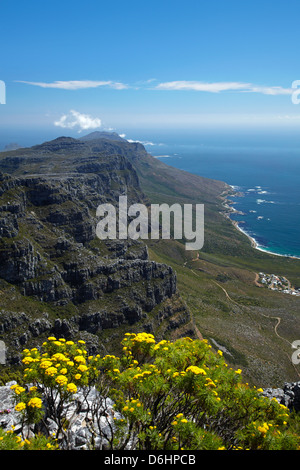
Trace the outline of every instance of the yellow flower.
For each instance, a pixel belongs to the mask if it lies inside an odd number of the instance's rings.
[[[81,378],[81,374],[76,374],[75,377],[76,380],[79,380]]]
[[[68,359],[64,354],[60,353],[56,353],[52,356],[52,360],[57,361],[68,361]]]
[[[45,374],[51,376],[55,375],[57,372],[57,368],[53,367],[48,367],[50,368],[46,369]]]
[[[80,372],[84,372],[89,368],[85,365],[81,364],[78,366],[78,370],[82,371]]]
[[[25,391],[25,388],[24,388],[20,386],[16,386],[14,389],[14,392],[18,395]]]
[[[186,369],[187,372],[190,371],[197,375],[206,375],[206,371],[202,368],[200,368],[196,366],[191,366]]]
[[[269,429],[269,427],[267,423],[263,423],[263,425],[262,426],[258,426],[258,428],[257,428],[259,432],[263,433],[261,434],[266,434],[266,433]]]
[[[40,364],[40,368],[42,368],[46,369],[51,366],[52,366],[52,362],[48,360],[42,360]]]
[[[16,412],[17,411],[21,411],[25,409],[26,408],[26,404],[23,402],[18,403],[15,407]]]
[[[64,375],[68,373],[66,372],[68,372],[66,368],[62,368],[60,371],[60,373]]]
[[[22,358],[22,362],[27,365],[28,364],[35,361],[34,360],[32,357],[28,356],[26,356],[23,360]]]
[[[55,380],[58,384],[62,386],[66,384],[67,384],[67,379],[64,375],[60,375],[58,376],[57,376]]]
[[[56,338],[54,337],[48,337],[48,341],[56,341]]]
[[[30,400],[29,399],[28,406],[35,408],[41,408],[42,406],[42,400],[40,398],[36,397],[35,397]]]
[[[71,392],[72,393],[76,393],[77,391],[77,386],[73,383],[69,383],[67,386],[67,391]]]
[[[80,363],[85,364],[86,360],[85,359],[82,355],[79,355],[74,357],[74,361]]]

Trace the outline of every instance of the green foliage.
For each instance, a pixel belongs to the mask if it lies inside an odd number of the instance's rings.
[[[0,450],[57,450],[57,445],[54,439],[48,438],[43,435],[39,434],[30,439],[27,438],[23,439],[19,436],[15,434],[14,429],[5,432],[4,430],[0,428]]]
[[[28,389],[18,385],[13,386],[16,396],[16,408],[20,413],[24,426],[42,419],[41,396],[47,402],[49,416],[57,422],[61,444],[68,439],[68,423],[61,404],[70,402],[79,387],[87,391],[92,385],[96,385],[101,395],[102,416],[107,397],[114,401],[114,418],[110,427],[110,434],[105,434],[101,425],[94,431],[106,439],[106,446],[112,449],[183,450],[251,449],[280,450],[299,449],[298,419],[291,416],[287,408],[262,396],[262,391],[242,382],[241,371],[228,367],[221,351],[214,354],[206,340],[179,339],[173,342],[164,340],[156,342],[153,335],[146,333],[126,333],[122,342],[123,353],[119,358],[113,355],[99,356],[88,356],[83,342],[75,343],[50,337],[41,349],[24,350],[25,380],[35,383],[35,387]],[[99,413],[100,408],[95,405],[94,410]]]

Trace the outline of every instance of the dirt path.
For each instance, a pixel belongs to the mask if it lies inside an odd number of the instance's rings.
[[[261,285],[258,281],[259,281],[259,274],[255,272],[254,275],[255,273],[255,278],[254,282],[257,287],[262,287],[262,283]]]
[[[292,343],[278,333],[278,328],[280,325],[281,321],[281,317],[273,316],[266,315],[260,312],[256,312],[260,315],[266,318],[276,320],[276,323],[274,327],[274,332],[277,337],[283,341],[287,342],[292,347]],[[247,308],[247,306],[240,304],[231,298],[226,289],[218,283],[217,282],[213,280],[212,282],[220,288],[225,294],[228,300],[233,303],[237,305],[241,308]],[[203,338],[196,325],[194,320],[193,318],[193,323],[196,333],[199,338],[200,339],[204,339]],[[258,282],[259,277],[257,273],[255,273],[256,277],[255,276],[255,281],[256,285],[261,286]],[[300,374],[294,364],[295,371],[300,378]],[[197,276],[200,277],[194,270],[190,270]]]
[[[260,315],[268,319],[273,319],[277,321],[274,327],[274,332],[277,337],[281,340],[287,342],[292,348],[292,343],[278,333],[278,329],[281,323],[281,317],[273,316],[266,315],[260,312],[256,312]],[[213,280],[213,283],[219,287],[224,293],[229,301],[237,305],[241,308],[247,308],[247,306],[240,304],[231,298],[226,289],[217,282]],[[200,332],[196,325],[194,318],[192,316],[192,323],[197,336],[200,340],[204,339]],[[297,369],[295,365],[291,360],[291,358],[286,351],[286,354],[291,362],[295,370],[295,372],[300,378],[300,374]],[[256,272],[255,274],[255,278],[254,283],[259,287],[263,286],[258,282],[259,276]],[[191,270],[197,277],[201,277],[195,271],[191,269]],[[186,263],[184,265],[186,268]]]

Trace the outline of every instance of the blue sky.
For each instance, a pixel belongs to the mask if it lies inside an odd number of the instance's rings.
[[[78,136],[93,130],[113,129],[120,133],[130,134],[160,130],[251,128],[290,129],[297,133],[300,125],[300,106],[292,103],[293,82],[300,79],[298,46],[299,40],[300,0],[264,0],[240,1],[231,0],[199,1],[155,0],[150,2],[133,0],[104,2],[99,0],[42,2],[34,0],[22,1],[1,0],[1,54],[0,79],[6,84],[6,104],[0,104],[0,142],[22,139],[26,133],[46,139],[61,135]]]

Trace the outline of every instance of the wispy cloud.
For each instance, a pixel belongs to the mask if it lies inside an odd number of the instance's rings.
[[[21,81],[19,80],[15,82],[27,84],[44,88],[49,88],[69,90],[75,90],[82,89],[103,87],[107,87],[120,90],[129,88],[129,86],[120,82],[108,81],[79,80],[63,81],[56,81],[48,83],[46,82],[41,82]]]
[[[229,92],[259,93],[266,95],[289,95],[296,91],[292,88],[285,88],[281,86],[267,86],[235,81],[225,82],[208,82],[183,80],[181,81],[171,81],[158,83],[157,85],[152,85],[150,89],[155,90],[195,91],[212,93]],[[150,80],[141,81],[132,86],[119,82],[109,80],[107,81],[83,80],[58,81],[50,82],[14,81],[43,88],[47,88],[69,90],[76,90],[83,89],[104,87],[118,90],[129,89],[129,88],[138,89],[145,87],[150,87],[150,84],[156,81],[156,79],[148,79]]]
[[[249,92],[254,92],[263,94],[268,95],[284,95],[291,94],[294,90],[291,88],[284,88],[280,86],[264,86],[256,85],[251,83],[235,82],[215,82],[207,83],[209,82],[191,81],[171,81],[169,82],[163,82],[156,85],[154,89],[159,90],[186,90],[215,93],[218,93],[226,91]]]
[[[78,128],[78,132],[85,130],[91,129],[95,129],[101,127],[101,120],[98,118],[92,117],[86,114],[79,113],[78,111],[72,110],[68,113],[70,114],[65,114],[61,116],[59,120],[54,122],[54,125],[58,127],[70,129],[74,129]]]

